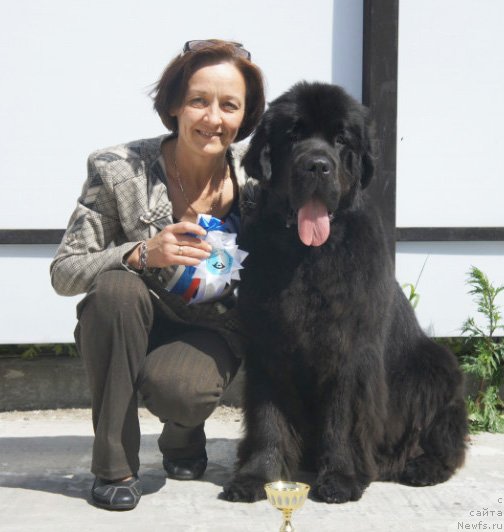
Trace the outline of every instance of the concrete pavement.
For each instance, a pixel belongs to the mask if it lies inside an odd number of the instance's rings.
[[[252,531],[277,532],[281,523],[281,514],[265,501],[252,504],[229,503],[219,498],[223,483],[230,476],[240,434],[241,416],[238,410],[222,407],[207,422],[209,466],[201,481],[179,482],[165,478],[156,441],[161,424],[145,410],[141,408],[142,445],[140,474],[143,480],[144,494],[137,509],[129,512],[110,512],[98,509],[88,503],[89,491],[93,478],[89,471],[92,440],[90,410],[62,410],[0,413],[0,531],[16,532],[37,531],[110,531],[229,532]],[[472,439],[465,467],[447,483],[427,488],[414,488],[388,483],[373,483],[366,491],[360,501],[341,505],[330,505],[308,500],[304,507],[294,514],[293,523],[297,532],[423,531],[504,530],[504,435],[482,434]]]

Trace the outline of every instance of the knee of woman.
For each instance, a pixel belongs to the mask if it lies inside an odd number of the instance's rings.
[[[83,302],[83,306],[92,307],[94,312],[101,313],[108,315],[115,309],[125,311],[136,310],[137,306],[145,307],[151,305],[150,295],[146,286],[139,277],[129,272],[120,270],[112,270],[99,273],[92,285],[88,295]]]
[[[222,384],[217,383],[213,384],[190,381],[186,381],[176,378],[171,379],[161,374],[147,374],[143,377],[140,389],[146,407],[163,422],[171,421],[186,427],[194,427],[199,425],[209,417],[217,405],[223,393]]]

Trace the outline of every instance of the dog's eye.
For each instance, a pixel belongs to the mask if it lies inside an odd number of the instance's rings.
[[[351,174],[354,169],[353,167],[354,163],[354,155],[352,151],[350,150],[343,150],[343,157],[344,163],[349,172],[351,172]]]
[[[289,136],[292,141],[298,141],[302,138],[302,134],[303,130],[302,124],[298,123],[295,123],[288,132]]]

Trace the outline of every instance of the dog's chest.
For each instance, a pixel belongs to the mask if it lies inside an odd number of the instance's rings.
[[[265,246],[259,251],[254,253],[250,266],[246,266],[240,291],[257,311],[255,318],[275,324],[275,328],[282,337],[297,338],[322,333],[327,327],[327,320],[334,312],[334,306],[339,303],[331,296],[335,288],[340,282],[338,269],[335,263],[336,256],[322,249],[308,249],[302,248],[285,250],[281,247]]]

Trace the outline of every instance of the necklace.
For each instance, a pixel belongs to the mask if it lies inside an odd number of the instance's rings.
[[[225,182],[228,175],[228,167],[226,163],[226,170],[223,175],[219,188],[219,192],[216,199],[215,197],[212,202],[209,210],[205,214],[213,215],[214,210],[216,206],[220,203],[222,196]],[[176,163],[176,159],[174,156],[173,162],[175,171],[175,175],[179,188],[188,207],[196,214],[199,214],[194,208],[191,203],[188,199],[182,184],[180,177],[180,173],[178,167]],[[210,178],[210,182],[213,182],[215,171]]]

